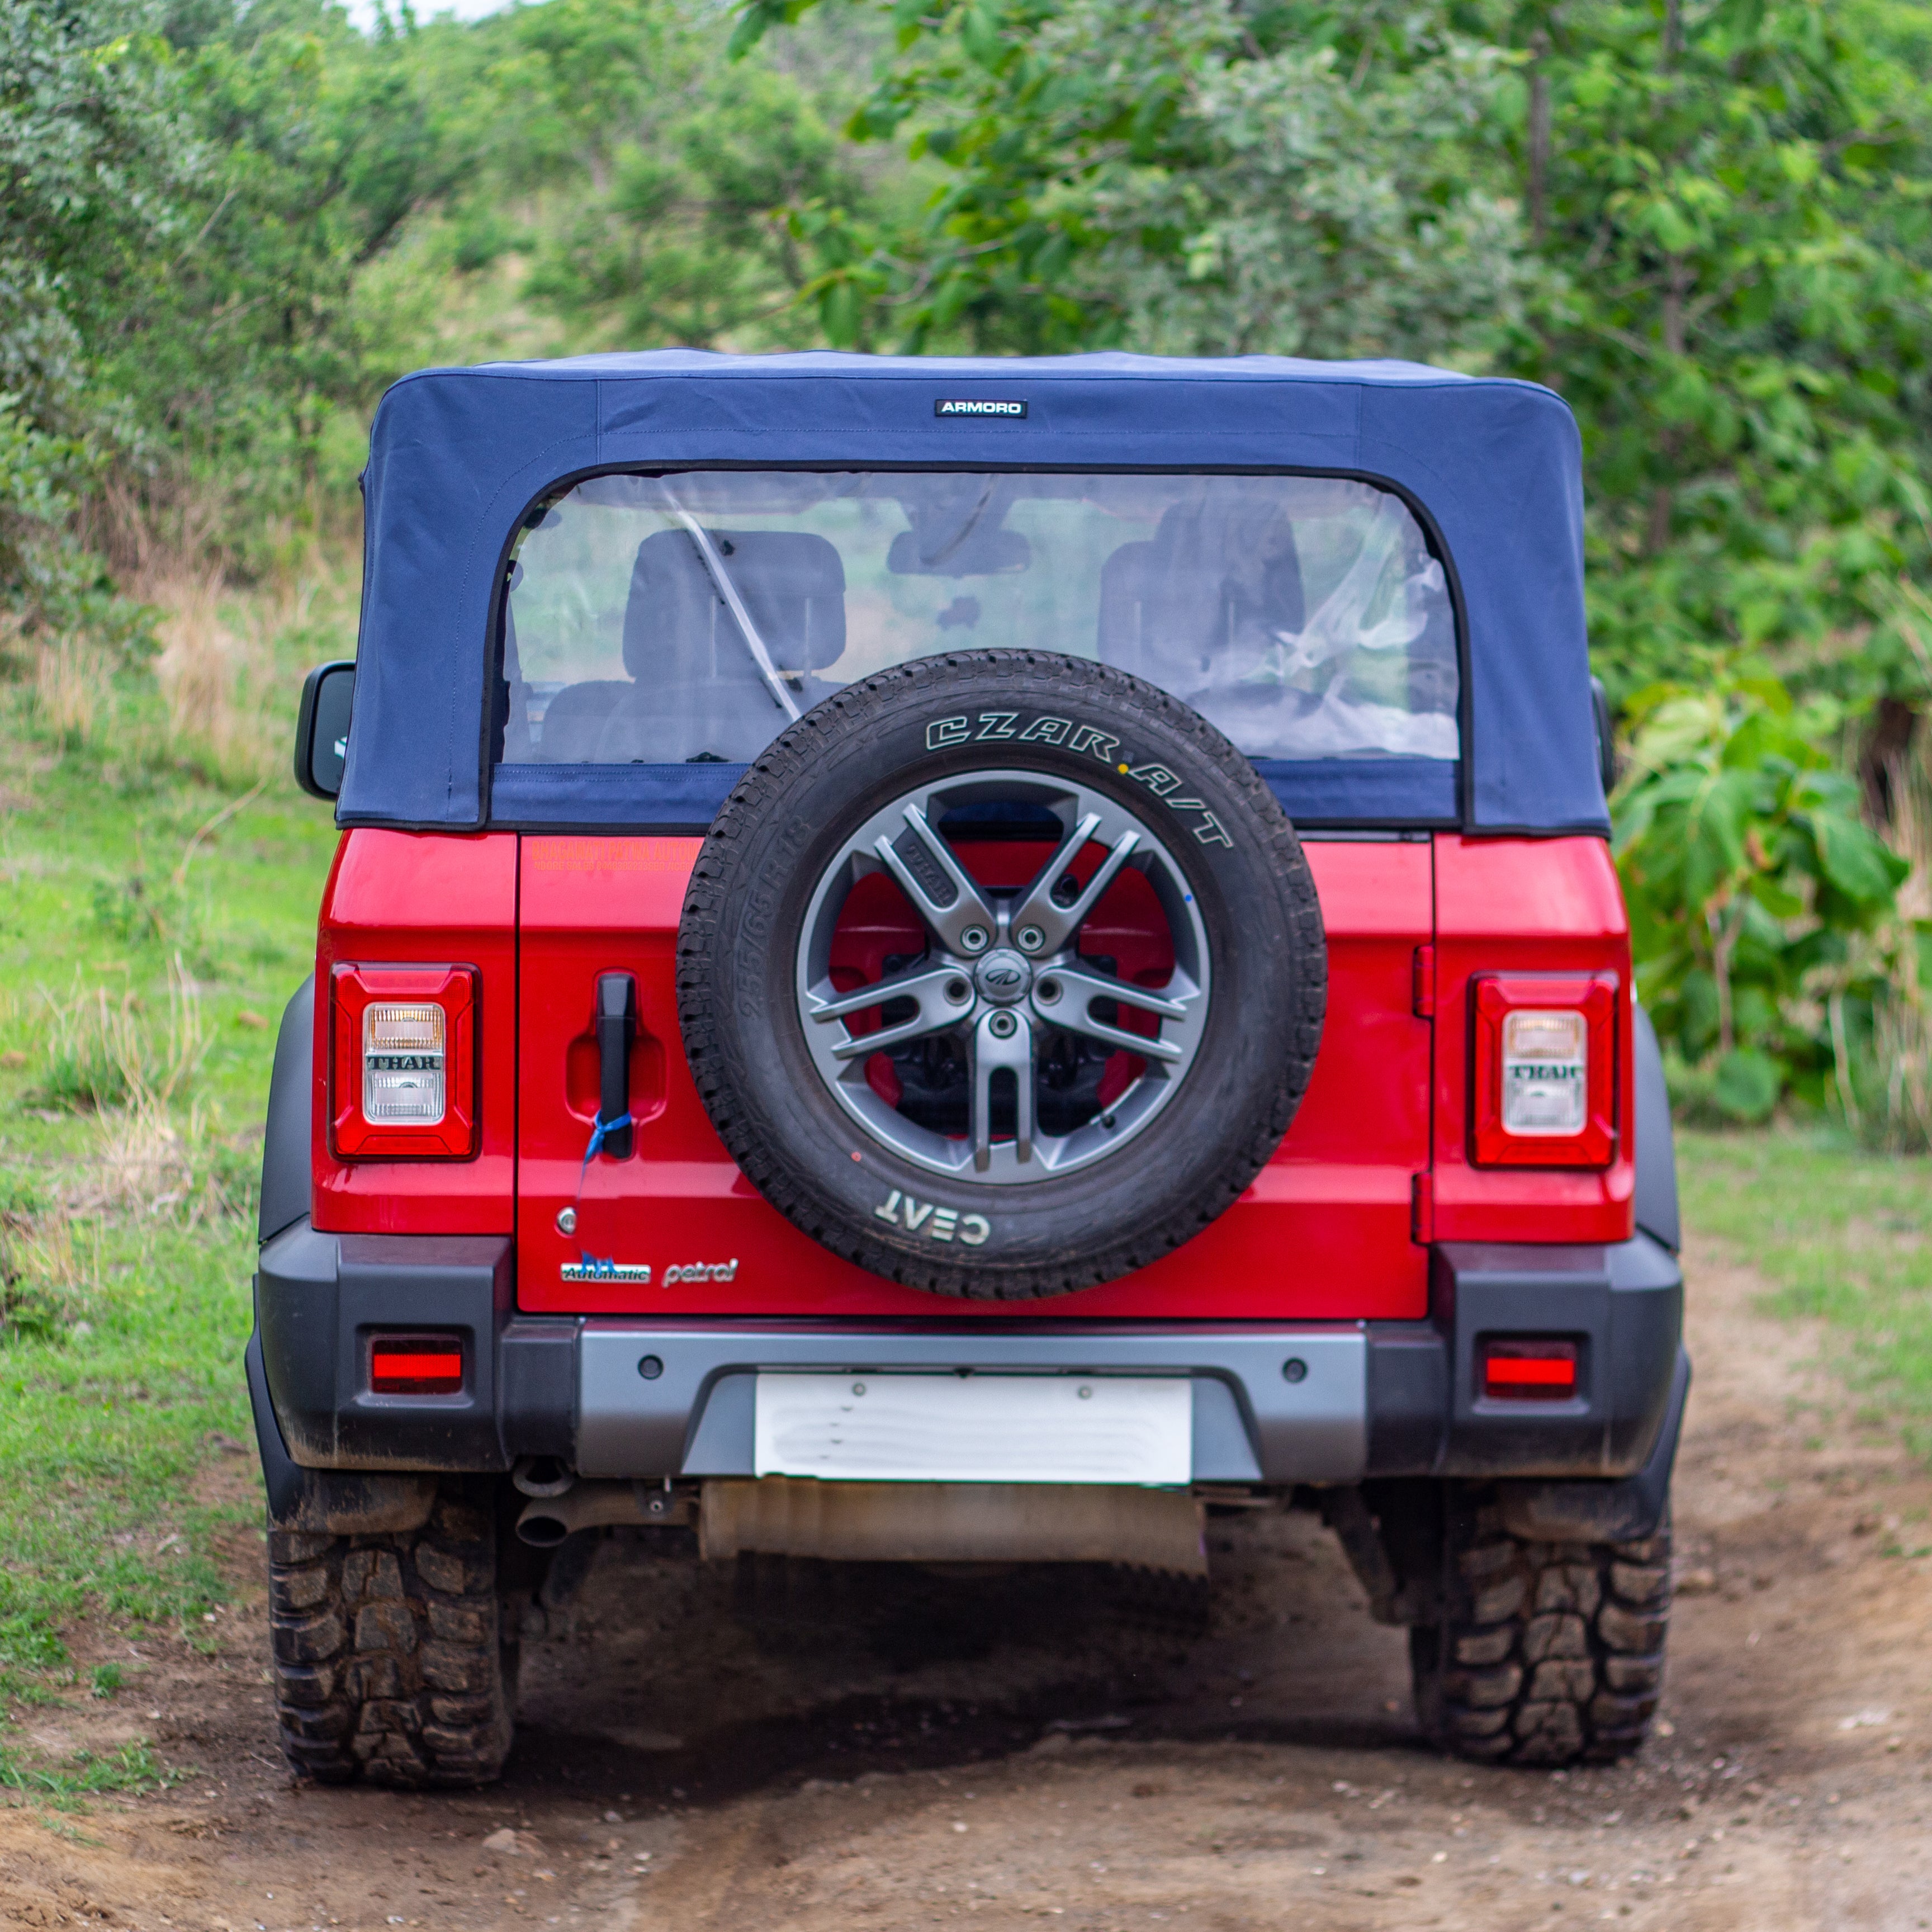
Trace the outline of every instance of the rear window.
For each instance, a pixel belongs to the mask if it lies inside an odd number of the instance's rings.
[[[540,764],[748,762],[794,718],[844,683],[917,657],[959,646],[1030,647],[1097,659],[1147,679],[1193,706],[1254,759],[1458,757],[1458,674],[1453,614],[1442,566],[1401,500],[1364,482],[1294,476],[736,471],[602,477],[581,484],[532,518],[518,547],[505,626],[503,762]]]

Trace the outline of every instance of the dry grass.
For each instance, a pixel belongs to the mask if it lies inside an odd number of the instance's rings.
[[[93,740],[106,724],[112,712],[111,664],[107,655],[94,644],[78,638],[64,638],[40,645],[35,664],[34,704],[41,723],[66,748],[77,749]]]
[[[160,651],[152,667],[164,700],[170,751],[202,766],[218,782],[239,785],[278,771],[284,757],[293,695],[277,669],[276,640],[309,623],[318,593],[333,600],[344,575],[360,568],[355,547],[317,522],[285,518],[253,523],[245,560],[226,541],[238,526],[234,506],[201,487],[146,495],[110,489],[100,509],[100,538],[130,594],[153,611]]]
[[[74,1221],[63,1209],[36,1212],[0,1211],[0,1334],[44,1335],[71,1327],[82,1315],[98,1285],[98,1253],[84,1258],[75,1243]]]
[[[191,1108],[185,1130],[177,1124],[169,1108],[139,1094],[125,1108],[103,1116],[98,1124],[96,1159],[87,1195],[74,1204],[86,1210],[113,1208],[157,1215],[189,1202],[195,1191],[194,1147],[206,1138],[205,1118],[200,1106]]]
[[[255,1148],[252,1136],[224,1140],[215,1132],[208,1106],[192,1090],[208,1044],[198,991],[176,956],[170,970],[166,1014],[150,1016],[132,993],[77,986],[64,1000],[41,996],[47,1019],[44,1066],[38,1098],[95,1114],[90,1157],[76,1166],[56,1208],[29,1215],[15,1232],[40,1258],[30,1271],[36,1280],[58,1283],[67,1279],[58,1262],[57,1246],[66,1216],[111,1213],[170,1216],[185,1225],[238,1213],[244,1204]]]
[[[78,984],[64,1001],[42,994],[48,1022],[41,1099],[52,1104],[97,1112],[114,1107],[166,1110],[184,1095],[208,1046],[198,994],[177,954],[169,970],[167,1016],[159,1028],[152,1025],[130,989],[116,997],[103,987],[86,988]]]
[[[1912,868],[1897,897],[1895,916],[1866,941],[1883,973],[1886,989],[1875,1006],[1870,1061],[1846,1078],[1846,1050],[1839,1047],[1840,1093],[1848,1124],[1864,1138],[1892,1151],[1920,1153],[1932,1149],[1932,1007],[1922,975],[1918,928],[1932,918],[1932,732],[1922,727],[1912,750],[1886,761],[1893,818],[1882,831],[1888,843]]]
[[[1876,1012],[1874,1040],[1874,1082],[1882,1082],[1882,1108],[1875,1124],[1880,1143],[1896,1151],[1923,1152],[1932,1148],[1932,1023],[1922,992],[1915,987],[1910,998],[1893,998],[1881,1004]]]
[[[142,586],[142,598],[161,614],[155,627],[164,646],[153,667],[166,711],[171,744],[177,752],[200,756],[219,776],[234,782],[266,776],[276,765],[282,728],[271,640],[280,626],[273,604],[264,610],[260,599],[236,599],[218,565],[179,566],[150,576]]]

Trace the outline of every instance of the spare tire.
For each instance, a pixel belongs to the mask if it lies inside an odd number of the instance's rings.
[[[1246,1189],[1284,1136],[1312,1071],[1324,1010],[1326,952],[1315,884],[1292,826],[1250,762],[1197,712],[1148,682],[1098,664],[1046,652],[984,650],[927,657],[846,686],[789,728],[759,757],[717,814],[693,872],[677,942],[682,1042],[699,1092],[724,1146],[767,1201],[833,1252],[898,1283],[956,1296],[1010,1299],[1060,1294],[1113,1279],[1159,1258],[1209,1224]]]

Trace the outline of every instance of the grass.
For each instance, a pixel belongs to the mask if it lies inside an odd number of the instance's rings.
[[[57,1765],[31,1762],[6,1719],[22,1706],[112,1696],[121,1686],[117,1666],[81,1674],[69,1650],[81,1619],[201,1642],[204,1615],[225,1595],[219,1541],[259,1522],[258,1504],[209,1480],[209,1464],[224,1455],[256,1480],[241,1355],[249,1328],[254,1202],[267,1083],[281,1007],[311,966],[315,910],[336,837],[326,808],[298,794],[285,767],[302,670],[352,647],[354,606],[324,578],[325,596],[262,598],[196,618],[249,647],[224,648],[229,693],[202,692],[220,728],[198,735],[182,710],[182,682],[140,664],[80,663],[70,647],[0,680],[0,1792],[55,1804],[109,1789],[150,1788],[164,1774],[143,1746]]]
[[[1782,1315],[1822,1318],[1837,1340],[1837,1366],[1866,1401],[1873,1420],[1900,1426],[1916,1454],[1932,1460],[1932,1162],[1924,1158],[1878,1154],[1856,1145],[1840,1132],[1784,1130],[1727,1133],[1679,1131],[1678,1148],[1684,1216],[1688,1226],[1723,1240],[1774,1283],[1770,1305]]]
[[[80,1799],[104,1793],[152,1791],[164,1789],[176,1781],[176,1774],[163,1766],[145,1744],[134,1744],[106,1754],[79,1752],[61,1767],[23,1766],[0,1751],[0,1789],[12,1791],[16,1797],[60,1810],[76,1809]]]

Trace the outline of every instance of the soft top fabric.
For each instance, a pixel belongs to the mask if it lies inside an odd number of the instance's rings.
[[[1112,353],[1057,358],[896,358],[818,353],[747,357],[678,350],[418,371],[392,386],[376,411],[365,477],[365,562],[356,698],[338,822],[454,830],[495,824],[692,823],[716,784],[678,784],[673,770],[597,778],[537,766],[511,783],[488,770],[492,628],[505,556],[528,508],[557,487],[602,470],[712,466],[1034,466],[1308,470],[1354,475],[1400,490],[1439,538],[1460,592],[1465,632],[1463,756],[1452,821],[1477,832],[1608,832],[1608,815],[1596,757],[1583,603],[1580,445],[1574,418],[1560,398],[1539,386],[1394,362],[1327,362],[1268,357],[1192,361]],[[1336,822],[1442,822],[1443,766],[1369,759],[1360,782],[1324,781],[1307,792],[1306,816]],[[1024,403],[1025,412],[939,414],[941,403]],[[1330,796],[1378,800],[1376,812],[1322,810]],[[1270,768],[1270,780],[1294,812],[1298,789]]]

